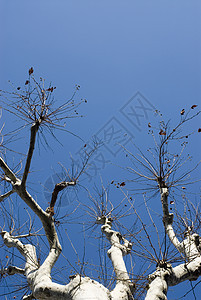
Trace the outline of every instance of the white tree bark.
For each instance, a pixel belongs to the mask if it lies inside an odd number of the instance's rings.
[[[45,212],[32,197],[28,192],[26,188],[7,165],[1,157],[0,160],[0,166],[4,171],[6,180],[11,184],[13,193],[16,192],[41,220],[50,246],[50,251],[42,265],[39,266],[34,245],[24,244],[20,241],[20,237],[15,237],[5,231],[0,232],[7,247],[15,247],[24,257],[26,261],[24,270],[12,265],[3,271],[7,274],[12,275],[17,273],[24,274],[32,291],[31,295],[24,296],[24,300],[33,299],[47,299],[52,300],[60,299],[79,300],[83,299],[110,300],[122,299],[123,300],[134,299],[132,295],[134,287],[129,278],[123,257],[131,251],[132,244],[122,237],[120,233],[111,229],[112,224],[112,220],[104,216],[97,219],[97,223],[102,224],[101,229],[109,241],[111,246],[108,251],[108,255],[112,262],[116,278],[116,285],[114,289],[110,291],[98,282],[87,277],[82,277],[78,274],[73,277],[68,284],[63,285],[52,282],[51,277],[51,271],[61,252],[61,248],[56,231],[51,213]],[[154,273],[149,276],[149,282],[147,291],[146,300],[167,299],[167,294],[168,286],[173,286],[185,280],[196,280],[201,274],[201,260],[199,244],[200,239],[197,234],[191,234],[190,229],[186,231],[186,237],[181,243],[177,238],[172,225],[173,221],[173,215],[169,213],[168,204],[168,188],[161,188],[161,199],[163,211],[163,221],[167,235],[172,243],[185,259],[185,263],[173,268],[171,265],[159,265]],[[9,192],[3,195],[3,200],[12,193]]]
[[[104,217],[99,220],[99,224],[103,224],[102,230],[110,242],[111,246],[108,254],[113,264],[116,275],[116,286],[112,292],[99,283],[87,277],[82,277],[78,274],[72,278],[68,285],[63,285],[52,282],[51,277],[51,271],[62,250],[60,245],[53,218],[54,210],[54,205],[56,201],[58,192],[69,185],[76,185],[75,181],[69,183],[63,182],[55,186],[53,193],[50,207],[44,211],[28,192],[26,188],[26,182],[30,167],[35,144],[36,135],[39,127],[42,121],[38,119],[31,127],[30,143],[25,166],[23,175],[21,180],[16,176],[2,158],[0,158],[0,166],[4,172],[5,180],[11,184],[11,191],[1,196],[0,201],[2,201],[13,193],[17,193],[20,197],[40,219],[43,225],[50,247],[50,251],[42,265],[39,266],[34,245],[28,244],[24,244],[20,241],[20,237],[14,237],[8,232],[2,230],[1,235],[7,247],[15,247],[24,257],[26,261],[24,270],[14,266],[4,269],[6,274],[14,275],[16,273],[20,273],[25,275],[30,288],[33,291],[31,295],[24,296],[24,300],[31,299],[47,299],[52,300],[61,299],[81,300],[92,299],[103,300],[122,299],[126,300],[130,299],[131,293],[131,283],[122,257],[131,251],[131,244],[122,237],[120,233],[111,230],[111,223],[108,219]],[[124,244],[121,244],[122,240]]]
[[[158,266],[155,272],[149,276],[149,282],[147,294],[145,300],[152,300],[167,299],[166,295],[167,295],[168,286],[173,286],[178,284],[186,280],[196,280],[201,274],[201,258],[199,244],[200,239],[198,234],[191,234],[189,227],[186,233],[186,237],[181,243],[177,238],[172,225],[173,221],[173,214],[169,214],[168,203],[168,190],[166,187],[160,189],[161,195],[161,199],[163,211],[163,221],[166,232],[170,240],[175,247],[183,257],[186,262],[177,266],[173,268],[170,264],[165,264]]]
[[[123,257],[131,252],[132,244],[124,238],[122,236],[120,233],[111,229],[112,221],[110,218],[102,217],[103,218],[98,218],[97,223],[104,224],[101,228],[102,232],[105,234],[111,245],[111,247],[108,251],[108,255],[112,262],[115,274],[116,274],[116,286],[112,292],[111,293],[112,298],[110,299],[120,299],[124,300],[129,299],[128,297],[132,298],[132,293],[134,290],[134,286],[131,282],[129,277]]]
[[[126,241],[123,247],[119,242],[119,237],[113,237],[120,235],[118,232],[112,231],[110,233],[110,228],[103,228],[103,231],[107,232],[106,234],[111,236],[113,245],[109,251],[111,259],[115,267],[115,272],[118,274],[116,287],[111,292],[101,284],[87,277],[82,277],[78,274],[72,277],[70,282],[66,285],[63,285],[52,282],[51,277],[51,270],[57,258],[58,254],[56,248],[52,248],[49,253],[43,264],[39,266],[36,255],[35,247],[29,244],[23,245],[19,239],[12,236],[7,231],[2,231],[1,234],[5,244],[8,247],[15,247],[24,257],[26,261],[24,270],[16,267],[9,267],[9,273],[6,269],[6,274],[12,275],[18,273],[24,274],[32,291],[32,295],[26,296],[22,299],[47,299],[51,300],[55,299],[67,299],[72,300],[91,299],[102,300],[123,299],[128,300],[131,295],[130,286],[131,284],[124,263],[122,259],[123,251],[129,251],[130,246]],[[102,225],[106,227],[108,225]],[[120,262],[118,265],[118,259]]]
[[[131,299],[132,294],[131,289],[132,285],[129,278],[123,258],[123,256],[130,252],[132,245],[119,234],[121,233],[111,230],[111,222],[105,217],[99,220],[99,224],[103,224],[102,230],[110,242],[111,246],[108,252],[108,254],[113,264],[114,270],[116,274],[116,285],[113,291],[110,292],[109,290],[99,283],[87,277],[81,277],[78,273],[67,285],[63,285],[52,282],[51,277],[51,271],[61,252],[61,248],[56,231],[52,214],[44,211],[28,192],[25,186],[25,181],[23,184],[15,175],[1,157],[0,159],[0,165],[5,173],[6,179],[12,186],[12,192],[16,192],[20,197],[33,211],[40,219],[43,225],[50,247],[49,253],[42,265],[39,266],[34,245],[28,244],[24,244],[20,241],[20,237],[14,237],[8,232],[4,231],[0,232],[4,242],[7,247],[15,247],[24,257],[26,261],[24,270],[14,266],[10,267],[5,270],[6,274],[13,275],[16,273],[24,274],[26,276],[29,286],[32,291],[31,295],[24,296],[24,300],[33,299],[45,299],[54,300],[58,299],[81,300],[89,299],[106,300],[119,299],[126,300]]]
[[[76,184],[76,180],[71,182],[63,182],[56,185],[53,193],[50,207],[45,212],[29,193],[26,187],[26,182],[30,167],[35,144],[36,135],[42,119],[38,119],[32,126],[31,131],[30,144],[22,180],[19,179],[1,157],[0,160],[0,166],[4,173],[4,178],[11,186],[10,191],[0,196],[0,202],[4,200],[13,193],[17,193],[18,195],[30,208],[39,218],[42,223],[50,248],[47,256],[41,266],[38,262],[35,246],[28,244],[23,244],[20,240],[23,236],[16,237],[4,230],[1,231],[1,235],[6,246],[16,248],[25,259],[25,265],[24,270],[15,266],[10,266],[5,269],[4,273],[10,275],[23,274],[26,278],[32,293],[23,297],[23,300],[37,299],[42,300],[88,300],[128,300],[133,299],[134,286],[129,277],[123,257],[131,252],[132,244],[127,240],[118,232],[112,229],[112,220],[105,216],[97,217],[97,223],[102,225],[101,229],[110,243],[110,248],[108,251],[108,255],[112,263],[116,277],[116,284],[112,292],[98,282],[87,277],[83,277],[78,274],[72,276],[68,284],[63,285],[52,282],[51,275],[52,269],[62,250],[55,227],[53,217],[54,211],[54,207],[59,191],[68,186]],[[174,267],[164,261],[159,264],[155,272],[148,277],[149,282],[147,288],[146,300],[166,300],[168,288],[186,280],[196,280],[201,274],[200,237],[196,234],[192,234],[190,228],[187,229],[185,239],[180,242],[175,233],[173,226],[173,214],[169,214],[168,203],[168,188],[164,186],[160,190],[163,213],[163,222],[166,233],[173,245],[184,258],[184,263]]]

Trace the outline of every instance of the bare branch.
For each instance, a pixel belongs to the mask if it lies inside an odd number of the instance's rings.
[[[15,184],[18,180],[19,183],[19,180],[7,165],[1,157],[0,158],[0,166],[4,172],[7,177],[8,177],[8,182],[9,180]]]
[[[14,192],[15,191],[11,190],[2,195],[0,195],[0,202],[1,202],[8,197],[14,193]]]
[[[35,144],[36,136],[38,130],[40,125],[41,120],[39,120],[31,126],[31,133],[29,149],[27,156],[26,164],[25,167],[22,180],[22,183],[21,183],[23,187],[25,186],[27,178],[29,171],[32,158]]]
[[[19,239],[13,239],[13,238],[8,232],[4,231],[3,231],[0,233],[3,239],[6,246],[10,248],[11,247],[17,248],[18,251],[25,257],[26,261],[26,266],[25,268],[27,276],[29,272],[37,269],[38,268],[38,264],[35,251],[35,246],[33,246],[29,244],[25,245],[21,243]]]
[[[20,268],[15,266],[8,266],[8,267],[4,269],[4,274],[13,275],[18,274],[25,275],[25,269]]]
[[[50,205],[46,210],[46,212],[50,214],[52,217],[54,214],[54,208],[57,198],[58,195],[60,191],[61,191],[69,186],[74,186],[76,185],[76,181],[66,182],[67,181],[63,181],[55,185],[55,187],[53,191],[51,200]]]

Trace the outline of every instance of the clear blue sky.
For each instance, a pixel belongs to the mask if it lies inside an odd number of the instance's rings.
[[[108,1],[86,0],[61,0],[57,1],[47,0],[22,1],[0,0],[0,88],[7,90],[9,79],[17,86],[22,84],[26,78],[28,69],[33,65],[36,78],[41,76],[52,82],[57,88],[56,92],[58,103],[62,103],[72,95],[75,84],[80,84],[79,98],[87,98],[88,103],[81,108],[81,112],[86,117],[69,122],[68,128],[83,139],[83,142],[71,135],[63,137],[59,132],[63,144],[63,148],[57,144],[54,153],[50,152],[44,158],[42,149],[41,155],[34,169],[39,170],[38,181],[44,184],[52,168],[57,170],[57,161],[66,164],[69,153],[75,154],[94,134],[102,138],[107,128],[113,128],[118,132],[127,134],[123,140],[116,137],[119,143],[129,143],[131,136],[135,138],[138,145],[146,149],[148,141],[143,134],[145,129],[152,116],[149,109],[155,108],[161,111],[167,119],[176,119],[182,108],[188,108],[194,104],[201,104],[201,2],[197,0],[192,1],[180,0],[175,1],[145,0]],[[117,147],[111,141],[106,149],[102,150],[105,160],[112,162],[115,167],[110,166],[105,167],[103,160],[98,162],[98,157],[96,162],[98,169],[94,177],[98,179],[100,175],[110,181],[115,175],[118,181],[116,165],[121,164],[121,157]],[[192,154],[196,157],[200,155],[200,140],[193,138],[191,146]],[[135,107],[138,117],[131,118],[127,110],[130,106]],[[10,116],[6,121],[7,130],[17,125]],[[146,106],[147,110],[138,107],[142,104]],[[183,295],[180,290],[178,297]]]

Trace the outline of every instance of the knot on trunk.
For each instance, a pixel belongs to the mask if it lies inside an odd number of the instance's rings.
[[[163,218],[163,223],[167,225],[172,225],[173,223],[173,219],[174,215],[171,213],[172,214],[165,215]]]
[[[196,281],[201,275],[201,263],[198,268],[193,272],[192,273],[190,277],[189,281]]]
[[[153,281],[154,280],[158,277],[164,279],[166,282],[167,280],[167,278],[171,275],[172,271],[172,265],[162,260],[163,261],[158,262],[156,269],[156,271],[148,276],[148,282],[150,283],[147,285],[147,289],[149,288],[149,284]]]

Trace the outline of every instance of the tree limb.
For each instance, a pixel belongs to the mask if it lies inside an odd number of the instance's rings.
[[[108,255],[112,262],[116,276],[116,285],[115,287],[111,293],[112,299],[117,299],[121,294],[121,299],[125,299],[126,300],[128,299],[128,295],[132,295],[132,294],[134,287],[130,280],[123,257],[124,256],[131,252],[132,244],[124,238],[122,236],[119,232],[112,230],[111,227],[112,222],[111,218],[107,218],[103,216],[97,219],[97,223],[102,224],[103,224],[101,228],[102,232],[103,232],[109,241],[111,245],[111,247],[108,251]]]
[[[20,268],[15,266],[8,266],[8,267],[4,269],[4,274],[12,275],[19,274],[24,275],[25,273],[25,269]]]
[[[9,191],[2,195],[0,195],[0,202],[1,202],[15,192],[12,190]]]
[[[31,126],[31,130],[30,143],[29,148],[26,161],[25,167],[22,180],[22,186],[25,186],[27,178],[30,168],[30,166],[32,158],[35,145],[36,135],[40,125],[41,121],[39,120],[38,120]]]
[[[151,299],[158,300],[162,299],[166,300],[167,299],[166,295],[167,295],[168,286],[174,286],[186,280],[193,281],[198,279],[198,278],[201,274],[201,256],[199,256],[192,260],[191,262],[187,263],[181,264],[173,268],[170,264],[166,264],[166,266],[164,267],[157,267],[157,270],[152,274],[148,277],[149,281],[147,293],[145,300],[153,300]]]
[[[4,172],[6,176],[10,179],[11,182],[16,183],[18,180],[14,173],[12,171],[7,165],[1,157],[0,158],[0,166]]]
[[[167,186],[166,187],[160,188],[161,200],[163,212],[163,221],[166,232],[169,238],[172,243],[181,254],[183,252],[183,248],[182,245],[177,238],[172,225],[173,221],[173,214],[171,214],[169,213],[168,202],[168,196],[169,194]]]
[[[69,186],[74,186],[76,185],[76,181],[75,180],[73,181],[68,182],[64,181],[63,181],[55,185],[54,190],[53,190],[50,204],[49,208],[47,208],[46,212],[50,213],[51,216],[54,215],[54,207],[57,199],[58,193],[64,189]]]
[[[164,268],[158,267],[156,271],[152,274],[148,276],[149,283],[148,286],[147,294],[146,295],[145,300],[167,300],[167,296],[166,298],[168,287],[166,279],[166,276],[170,275],[172,270],[171,265]]]
[[[44,300],[44,299],[53,300],[70,300],[89,299],[106,300],[111,299],[109,290],[103,286],[99,283],[87,277],[82,278],[80,275],[75,275],[72,279],[67,285],[63,285],[52,282],[50,274],[50,270],[57,258],[57,254],[52,248],[47,258],[43,264],[39,267],[37,260],[35,248],[36,247],[29,244],[25,244],[21,243],[18,239],[14,238],[7,232],[3,231],[1,234],[5,244],[9,247],[13,247],[17,248],[20,253],[24,256],[26,261],[25,266],[25,270],[24,274],[26,277],[30,287],[32,291],[32,294],[23,297],[23,300],[39,299]]]
[[[28,192],[25,187],[21,185],[21,182],[10,169],[1,157],[0,160],[0,166],[8,177],[10,178],[12,186],[13,186],[13,192],[16,192],[19,196],[31,209],[40,219],[43,225],[48,241],[50,245],[50,249],[53,245],[57,245],[61,250],[61,247],[58,241],[56,230],[54,225],[54,221],[51,216],[40,207],[40,206]]]
[[[172,225],[173,221],[173,214],[169,214],[168,201],[168,191],[167,187],[160,189],[162,206],[163,210],[163,221],[167,235],[172,243],[179,252],[184,254],[185,258],[190,261],[196,257],[200,256],[200,253],[197,246],[196,241],[199,236],[196,234],[191,235],[191,231],[188,227],[186,234],[186,239],[185,239],[181,242],[179,242],[178,238],[177,238]]]
[[[8,232],[4,231],[2,231],[1,234],[2,237],[6,246],[10,248],[12,247],[17,248],[17,249],[26,260],[25,269],[25,274],[29,283],[31,283],[32,279],[31,275],[33,271],[37,270],[39,266],[38,263],[37,259],[36,254],[35,246],[28,244],[24,245],[19,239],[14,239]]]

